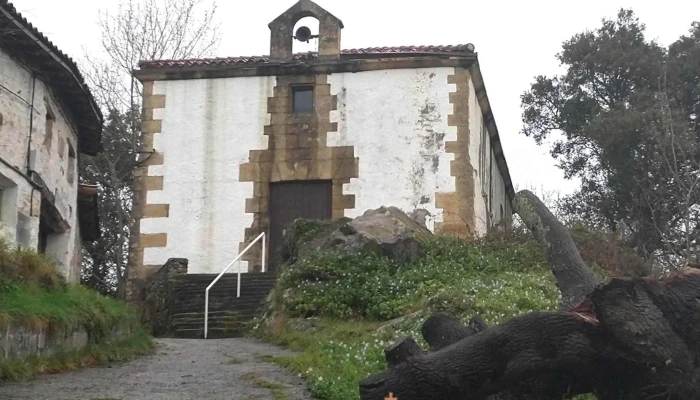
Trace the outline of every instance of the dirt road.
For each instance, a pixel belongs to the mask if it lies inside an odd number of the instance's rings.
[[[313,399],[301,379],[288,373],[278,366],[262,361],[264,355],[282,355],[290,353],[270,345],[249,339],[196,340],[192,339],[158,339],[155,353],[132,361],[54,375],[44,375],[28,382],[14,383],[0,383],[0,399],[65,400],[188,400],[192,399],[203,400],[302,400]]]

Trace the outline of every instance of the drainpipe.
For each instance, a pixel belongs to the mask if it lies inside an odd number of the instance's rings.
[[[32,90],[30,107],[29,114],[30,118],[29,119],[29,126],[28,139],[26,159],[26,165],[27,175],[31,176],[30,156],[31,152],[31,144],[33,125],[33,118],[34,106],[35,92],[36,76],[35,72],[32,72]]]
[[[31,148],[33,125],[34,102],[35,98],[36,73],[32,71],[32,90],[30,106],[29,113],[29,126],[28,139],[26,159],[26,173],[31,182],[31,171],[32,173],[30,162]],[[30,196],[30,218],[33,217],[33,197],[35,189],[35,185],[30,185],[32,186]]]

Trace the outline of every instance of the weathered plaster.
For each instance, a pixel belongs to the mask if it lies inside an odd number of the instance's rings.
[[[331,121],[338,123],[338,130],[328,134],[328,146],[354,146],[355,154],[359,161],[359,176],[345,185],[345,193],[355,195],[355,208],[346,211],[345,216],[355,217],[367,210],[385,205],[392,205],[407,211],[417,208],[427,209],[431,214],[426,221],[429,228],[434,230],[434,223],[442,221],[442,210],[435,206],[435,192],[451,192],[455,190],[454,181],[450,174],[450,162],[453,156],[445,152],[445,141],[456,140],[456,129],[448,125],[447,116],[453,111],[449,101],[449,85],[446,77],[453,72],[454,68],[427,68],[342,73],[330,75],[331,93],[338,96],[338,110],[331,113]]]
[[[334,180],[333,217],[355,217],[369,209],[391,204],[407,211],[422,208],[429,210],[428,227],[439,232],[464,236],[485,231],[475,222],[483,218],[483,201],[480,197],[477,166],[480,144],[478,118],[480,111],[468,68],[437,67],[431,68],[374,70],[354,73],[157,81],[145,83],[144,112],[144,150],[154,152],[139,173],[135,231],[129,277],[145,279],[170,258],[179,257],[189,259],[189,273],[213,273],[221,271],[251,239],[268,226],[269,183],[283,180],[330,179]],[[314,85],[316,107],[313,116],[289,115],[289,86],[301,83]],[[243,272],[248,270],[248,261],[259,262],[259,253],[254,252],[241,263]],[[495,176],[494,184],[504,184]],[[495,196],[506,197],[498,189]]]
[[[135,257],[141,256],[143,268],[138,268],[137,260],[131,259],[130,277],[145,277],[174,256],[189,259],[189,271],[193,273],[207,273],[220,272],[239,252],[239,243],[244,242],[244,231],[253,223],[253,214],[246,214],[246,199],[254,197],[253,182],[239,182],[239,165],[249,161],[249,150],[267,148],[267,137],[262,133],[270,118],[267,112],[268,98],[272,96],[275,78],[267,77],[178,81],[158,81],[153,83],[152,95],[164,95],[163,108],[152,108],[152,116],[144,126],[145,143],[156,153],[142,180],[146,194],[142,212],[151,216],[140,220],[140,246],[136,245]],[[248,266],[243,262],[243,272]]]
[[[65,105],[60,103],[41,79],[37,78],[34,86],[31,71],[0,50],[0,81],[7,89],[0,89],[0,111],[3,115],[0,127],[0,156],[4,161],[27,174],[27,153],[30,134],[30,114],[32,119],[31,142],[28,167],[39,175],[55,198],[54,206],[71,228],[64,233],[49,235],[46,254],[59,264],[64,275],[71,281],[77,281],[79,277],[74,268],[74,254],[80,251],[77,228],[77,154],[78,146],[76,130],[64,110]],[[5,210],[1,231],[4,238],[14,245],[19,244],[36,249],[38,231],[41,195],[38,190],[34,190],[24,177],[5,165],[0,165],[0,172],[14,189],[15,211]],[[24,218],[28,219],[27,241],[13,228],[22,223]],[[49,108],[56,119],[51,125],[51,131],[47,132],[46,116]],[[69,157],[69,147],[74,149],[75,158]],[[30,112],[33,91],[34,112]]]

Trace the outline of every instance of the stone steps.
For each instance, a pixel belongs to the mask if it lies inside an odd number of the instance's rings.
[[[249,322],[254,318],[262,315],[265,300],[276,283],[276,275],[272,273],[249,273],[241,275],[241,297],[237,299],[237,274],[226,274],[211,289],[209,295],[209,305],[208,338],[220,338],[241,336]],[[180,338],[204,338],[204,320],[205,288],[216,278],[216,274],[188,274],[175,283],[170,299],[170,312],[173,336]]]

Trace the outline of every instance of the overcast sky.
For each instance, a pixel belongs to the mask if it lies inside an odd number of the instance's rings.
[[[440,45],[474,43],[513,182],[519,188],[534,187],[566,194],[576,190],[579,182],[565,180],[545,147],[536,146],[532,139],[519,134],[522,126],[519,96],[526,90],[536,74],[555,74],[560,69],[555,57],[564,40],[581,31],[598,27],[602,17],[614,17],[621,7],[632,8],[647,28],[647,36],[667,45],[689,30],[692,20],[700,20],[700,0],[667,0],[662,2],[645,0],[605,0],[569,1],[560,0],[498,1],[429,0],[412,2],[404,0],[315,0],[320,5],[343,21],[342,48],[408,45]],[[99,32],[97,18],[100,10],[117,8],[118,0],[11,0],[19,11],[62,50],[76,59],[83,57],[83,48],[98,52]],[[269,29],[267,24],[293,4],[295,0],[261,0],[255,1],[219,0],[217,13],[221,26],[222,40],[218,56],[264,55],[269,53]]]

